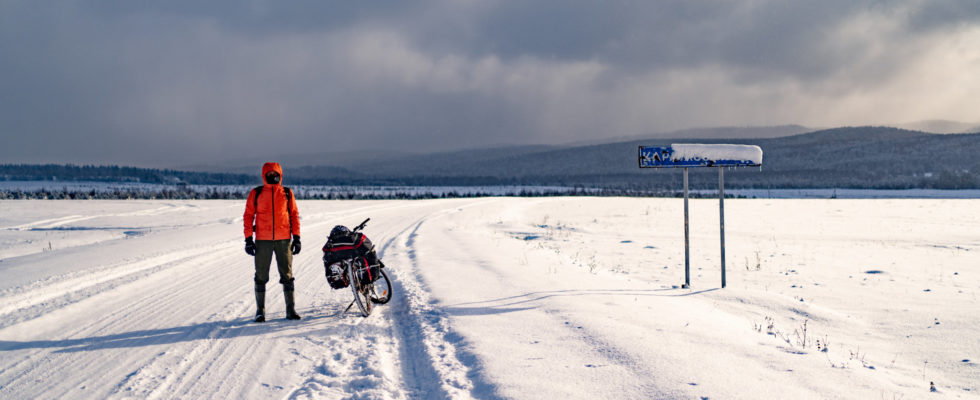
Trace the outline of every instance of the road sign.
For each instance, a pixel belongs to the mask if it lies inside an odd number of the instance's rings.
[[[673,144],[667,147],[645,146],[639,146],[639,168],[676,168],[699,167],[728,167],[761,166],[762,160],[762,150],[758,146],[746,145],[714,144]]]
[[[684,202],[685,260],[685,279],[684,288],[690,288],[690,246],[688,192],[688,169],[692,167],[719,167],[719,200],[721,263],[721,285],[723,289],[726,285],[726,278],[724,206],[724,169],[728,167],[761,166],[763,153],[760,147],[751,145],[713,144],[673,144],[667,147],[639,146],[639,168],[683,168]]]

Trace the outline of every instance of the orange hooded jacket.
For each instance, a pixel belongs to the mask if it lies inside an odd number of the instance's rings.
[[[282,167],[277,163],[270,162],[263,165],[262,170],[263,188],[256,203],[254,188],[250,193],[247,200],[245,212],[243,216],[245,237],[253,236],[253,223],[254,227],[255,240],[283,240],[290,239],[291,235],[300,236],[300,225],[299,214],[294,195],[288,198],[282,185],[283,180]],[[273,184],[266,181],[265,176],[270,171],[278,172],[281,178],[279,183]]]

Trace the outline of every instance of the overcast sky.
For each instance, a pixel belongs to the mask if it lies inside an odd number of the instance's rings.
[[[980,1],[729,0],[545,1],[196,1],[66,1],[0,0],[0,162],[115,163],[151,166],[179,165],[255,156],[378,148],[414,151],[442,150],[505,144],[558,143],[664,132],[694,127],[796,124],[819,127],[895,123],[937,118],[980,123]]]

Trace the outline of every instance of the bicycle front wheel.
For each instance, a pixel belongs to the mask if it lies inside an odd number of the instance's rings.
[[[391,299],[392,293],[392,284],[385,270],[386,269],[380,269],[381,275],[373,284],[372,290],[370,292],[370,301],[379,304],[385,304]]]
[[[371,303],[368,299],[363,286],[358,277],[356,265],[350,265],[348,269],[348,279],[354,295],[354,300],[361,312],[362,316],[366,317],[370,315],[371,309]]]

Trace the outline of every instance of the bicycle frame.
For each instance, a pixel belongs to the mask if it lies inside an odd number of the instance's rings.
[[[340,261],[342,268],[344,276],[349,276],[349,270],[355,267],[356,261],[353,259],[348,259],[346,260]],[[366,290],[371,284],[362,284],[359,280],[356,283],[360,285],[359,289]],[[356,267],[353,272],[354,274],[358,274],[362,273],[365,267]],[[350,282],[351,285],[355,284],[355,282]]]
[[[373,282],[364,283],[359,278],[366,266],[358,266],[358,263],[353,259],[348,259],[340,262],[342,264],[342,268],[344,275],[348,280],[354,296],[354,300],[344,310],[345,314],[355,303],[357,303],[363,317],[369,316],[372,310],[372,299],[375,295],[374,286]]]

